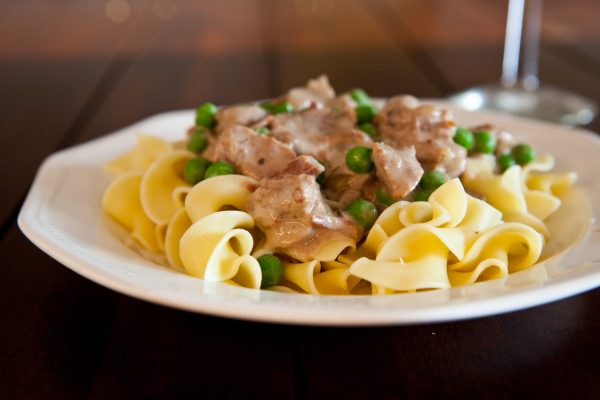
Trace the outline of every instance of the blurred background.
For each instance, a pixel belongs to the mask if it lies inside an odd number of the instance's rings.
[[[191,108],[205,101],[221,104],[271,97],[324,72],[338,91],[361,86],[374,96],[408,93],[421,97],[445,97],[476,85],[500,80],[508,0],[75,0],[0,0],[0,145],[9,156],[0,161],[2,182],[6,190],[24,194],[40,162],[51,152],[112,131],[147,116],[167,110]],[[600,101],[600,0],[545,0],[544,5],[540,59],[540,80]],[[0,204],[4,216],[16,204]],[[598,118],[588,128],[600,131]]]

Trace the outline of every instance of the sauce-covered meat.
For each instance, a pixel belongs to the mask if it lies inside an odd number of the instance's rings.
[[[345,207],[353,201],[364,197],[370,200],[373,200],[373,196],[368,196],[365,191],[365,187],[374,182],[374,174],[359,174],[345,173],[343,174],[335,174],[328,177],[323,188],[323,192],[327,199],[331,200],[336,203],[339,207]]]
[[[450,178],[458,176],[465,170],[467,152],[464,148],[456,144],[453,140],[456,124],[450,111],[431,105],[420,105],[417,99],[411,96],[398,96],[390,99],[376,117],[375,121],[379,127],[383,140],[392,147],[400,148],[408,146],[415,146],[416,156],[426,170],[440,170],[446,173]]]
[[[279,171],[297,157],[291,148],[285,144],[270,137],[261,135],[246,127],[238,125],[234,125],[226,129],[218,138],[211,155],[212,161],[226,161],[234,165],[237,172],[251,177],[257,179],[270,176]]]
[[[258,123],[267,117],[268,115],[267,111],[258,105],[252,104],[246,105],[237,105],[221,108],[217,113],[216,118],[217,122],[216,131],[219,133],[230,127],[235,125],[252,126]]]
[[[383,143],[375,143],[372,148],[372,156],[377,177],[381,180],[387,191],[394,200],[398,200],[409,194],[418,184],[424,172],[416,157],[416,152],[413,146],[399,149],[395,149]]]
[[[465,170],[467,151],[453,141],[456,125],[451,112],[432,105],[422,104],[413,96],[397,96],[381,102],[366,97],[367,104],[381,109],[373,120],[361,110],[361,121],[373,123],[366,127],[358,124],[356,110],[365,100],[355,91],[337,96],[325,75],[308,82],[306,86],[291,89],[286,95],[270,100],[263,105],[255,104],[236,105],[220,109],[216,115],[217,125],[207,136],[208,145],[203,155],[213,161],[226,161],[232,164],[237,172],[260,180],[259,185],[249,197],[246,208],[266,237],[266,248],[298,260],[311,260],[322,246],[337,239],[358,241],[364,232],[344,210],[357,199],[367,200],[381,207],[388,204],[379,192],[384,189],[394,201],[408,198],[417,187],[426,170],[439,170],[451,178],[458,176]],[[513,144],[512,134],[485,124],[474,130],[489,130],[497,140],[499,152],[509,151]],[[369,166],[363,170],[355,168],[346,158],[350,151],[357,146],[370,148],[371,152],[365,152]],[[278,109],[268,107],[277,105],[285,106]]]
[[[266,236],[265,246],[275,252],[281,252],[301,261],[312,259],[318,250],[326,244],[338,239],[349,239],[357,241],[362,233],[352,219],[331,209],[322,194],[319,186],[315,179],[324,169],[314,158],[305,155],[297,158],[282,170],[269,178],[261,180],[258,187],[248,198],[247,208],[259,228]]]
[[[352,109],[330,108],[312,108],[301,112],[289,114],[279,114],[272,117],[271,124],[271,130],[273,137],[292,146],[296,153],[316,155],[326,150],[327,143],[323,141],[324,136],[348,132],[355,128],[356,118],[354,111]]]
[[[318,107],[327,102],[335,97],[335,91],[331,86],[328,79],[324,74],[315,79],[309,80],[305,87],[300,87],[289,89],[286,99],[294,108],[300,110],[315,105]]]

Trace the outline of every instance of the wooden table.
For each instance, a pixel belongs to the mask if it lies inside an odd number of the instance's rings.
[[[442,97],[474,85],[499,79],[506,2],[481,0],[374,1],[342,0],[270,1],[114,0],[82,1],[0,0],[0,168],[2,195],[0,199],[0,398],[227,397],[238,395],[286,398],[311,398],[490,397],[536,396],[598,398],[600,394],[600,290],[539,307],[499,316],[454,323],[384,328],[339,329],[268,325],[203,316],[153,305],[110,291],[71,272],[34,247],[19,231],[14,221],[40,162],[51,152],[92,139],[152,114],[167,110],[191,108],[206,100],[221,104],[271,97],[320,73],[327,73],[339,92],[359,85],[375,96],[409,93],[422,97]],[[600,3],[594,0],[546,0],[541,65],[541,80],[588,96],[600,103]],[[600,131],[598,119],[589,129]]]

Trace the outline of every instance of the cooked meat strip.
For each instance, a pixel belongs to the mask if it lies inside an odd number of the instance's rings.
[[[328,79],[324,74],[315,79],[309,80],[305,87],[299,87],[290,89],[286,97],[286,100],[293,105],[295,109],[300,110],[315,105],[320,108],[325,103],[329,100],[335,98],[335,91],[331,86]]]
[[[356,122],[356,117],[353,110],[324,108],[318,109],[313,107],[305,111],[297,113],[273,115],[271,122],[271,134],[277,139],[283,142],[290,144],[297,154],[309,154],[316,155],[321,152],[326,151],[327,143],[323,141],[323,136],[347,132],[353,130]]]
[[[300,174],[310,175],[316,178],[319,175],[324,171],[324,166],[312,157],[307,155],[301,155],[303,156],[296,157],[275,175],[272,177],[279,177],[287,175],[302,175]]]
[[[451,178],[459,176],[465,168],[467,152],[464,148],[454,143],[453,138],[456,124],[450,111],[431,105],[420,105],[417,99],[411,96],[397,96],[390,99],[376,117],[375,121],[378,126],[384,142],[395,148],[402,148],[408,146],[415,146],[417,158],[427,170],[437,169],[443,171]]]
[[[346,113],[354,120],[356,120],[356,115],[354,110],[357,105],[350,95],[346,94],[342,94],[330,100],[326,104],[332,111]]]
[[[251,129],[240,125],[235,125],[226,129],[218,138],[210,159],[213,161],[225,161],[229,162],[235,166],[237,172],[258,179],[270,176],[280,170],[296,158],[296,155],[290,147],[270,137],[258,134]]]
[[[362,232],[350,217],[333,211],[326,202],[315,179],[324,169],[313,157],[302,155],[293,161],[281,171],[269,178],[262,179],[258,187],[248,198],[247,209],[254,219],[257,225],[266,236],[265,246],[275,252],[279,252],[301,261],[310,260],[322,246],[336,239],[350,239],[357,242]]]
[[[495,138],[496,142],[496,146],[495,155],[500,156],[506,153],[509,153],[516,144],[516,140],[513,134],[501,128],[491,124],[484,124],[470,128],[473,133],[481,131],[488,131]]]
[[[232,126],[237,125],[252,126],[258,123],[268,116],[268,112],[258,105],[254,104],[248,104],[246,105],[235,105],[219,109],[216,115],[217,125],[215,130],[219,133]]]
[[[376,175],[382,182],[393,199],[398,200],[404,197],[412,191],[418,184],[424,172],[416,157],[416,152],[413,146],[400,149],[395,149],[383,143],[377,143],[372,146],[372,158],[375,165]]]
[[[370,199],[365,193],[365,187],[376,181],[374,174],[349,174],[335,174],[328,177],[323,188],[323,192],[326,197],[337,205],[337,207],[344,208],[353,201],[362,198]]]

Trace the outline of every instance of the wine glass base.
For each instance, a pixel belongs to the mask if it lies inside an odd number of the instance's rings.
[[[524,116],[556,122],[572,126],[585,125],[591,122],[598,112],[598,107],[593,101],[568,91],[550,86],[544,85],[533,91],[529,91],[521,87],[514,87],[508,88],[498,84],[475,87],[449,97],[450,101],[468,110],[478,110],[484,108],[501,111]]]

